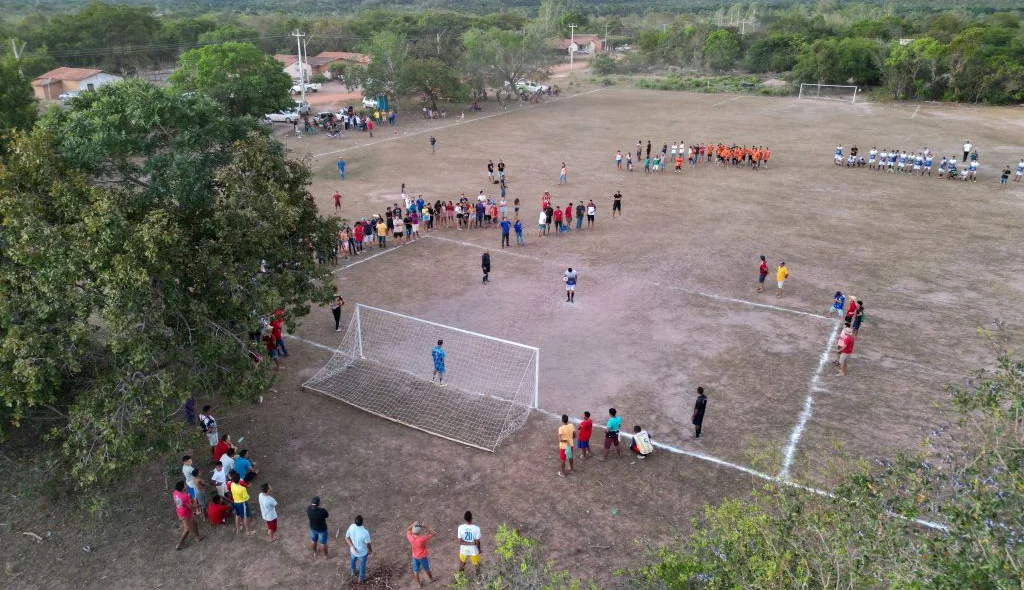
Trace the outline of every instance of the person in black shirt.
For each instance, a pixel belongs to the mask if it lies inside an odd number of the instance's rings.
[[[483,276],[482,282],[485,283],[489,282],[489,273],[491,269],[491,262],[490,257],[489,250],[485,250],[485,251],[482,255],[481,264],[482,268]]]
[[[620,218],[621,216],[621,202],[622,196],[621,191],[617,191],[613,196],[613,206],[612,217],[614,218],[617,211]]]
[[[494,173],[494,166],[493,161],[489,161],[487,165],[487,169],[489,178],[489,181],[493,182],[494,178],[493,179]]]
[[[649,139],[646,146],[646,155],[649,159],[650,156],[651,150],[651,142]]]
[[[310,506],[306,509],[309,522],[312,545],[313,556],[316,557],[318,553],[318,545],[322,545],[325,558],[329,558],[328,549],[328,543],[329,531],[327,523],[327,519],[329,515],[328,511],[320,506],[321,501],[319,495],[312,498]]]
[[[699,438],[701,433],[702,423],[707,403],[707,398],[702,387],[698,387],[697,390],[698,396],[695,405],[692,417],[692,423],[695,427],[695,433],[694,438]]]

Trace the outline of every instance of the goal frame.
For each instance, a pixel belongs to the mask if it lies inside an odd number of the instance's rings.
[[[497,398],[510,403],[506,415],[506,424],[511,424],[508,420],[517,406],[526,409],[526,416],[533,411],[539,410],[540,358],[540,349],[536,347],[408,315],[363,304],[356,303],[348,330],[355,330],[356,353],[362,361],[379,362],[364,356],[362,321],[362,310],[393,316],[397,318],[496,342],[528,351],[532,355],[533,369],[533,395],[532,404],[517,403],[514,399]],[[395,416],[388,415],[346,400],[323,390],[313,384],[328,367],[324,367],[311,378],[302,384],[302,388],[317,392],[338,400],[360,410],[398,424],[463,445],[493,453],[499,444],[509,435],[522,426],[522,423],[507,433],[499,437],[491,448],[463,440],[410,423]],[[345,336],[334,353],[336,358],[340,355],[349,358],[342,370],[357,360],[342,351]],[[488,394],[459,388],[459,391],[472,395],[489,396]],[[528,378],[528,366],[524,376]]]
[[[848,100],[854,105],[860,88],[854,85],[842,85],[811,83],[801,83],[799,91],[798,99],[808,99],[831,100],[847,102],[847,98],[842,98],[826,96],[821,96],[821,88],[853,89],[852,97]]]

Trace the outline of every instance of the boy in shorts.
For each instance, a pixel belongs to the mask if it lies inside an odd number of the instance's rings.
[[[764,288],[764,283],[768,274],[768,267],[765,255],[760,255],[759,277],[758,281],[757,292],[763,292]]]
[[[784,284],[789,274],[788,269],[785,265],[784,261],[780,261],[777,271],[777,287],[778,285],[777,297],[782,297]]]
[[[573,463],[572,449],[576,437],[576,433],[573,425],[569,423],[569,416],[563,414],[561,417],[561,425],[558,429],[559,455],[560,463],[558,475],[564,477],[566,473],[571,472],[574,466]],[[567,471],[565,466],[567,459],[569,463],[569,467]]]
[[[609,417],[606,428],[606,432],[604,444],[604,453],[600,461],[605,461],[609,455],[611,447],[614,445],[617,454],[617,458],[621,457],[621,451],[619,447],[619,432],[621,425],[621,418],[617,416],[617,412],[614,407],[609,410]]]
[[[460,548],[460,553],[459,558],[460,564],[459,571],[464,573],[467,561],[475,565],[479,574],[481,546],[481,532],[479,526],[473,524],[473,516],[470,511],[466,511],[464,515],[464,524],[459,526],[457,532]]]
[[[593,425],[593,421],[589,411],[584,411],[583,418],[580,422],[577,440],[577,445],[581,459],[585,459],[591,456],[590,445],[590,440],[592,435]]]

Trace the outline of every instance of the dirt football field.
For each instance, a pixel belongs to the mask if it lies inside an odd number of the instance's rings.
[[[977,330],[999,326],[995,338],[1019,342],[1024,324],[1024,263],[1020,255],[1020,228],[1024,226],[1024,182],[999,189],[999,172],[1024,157],[1024,110],[1013,108],[861,104],[760,97],[643,91],[612,86],[565,93],[542,103],[498,112],[492,102],[463,120],[400,119],[398,126],[334,140],[275,131],[314,171],[313,193],[324,213],[359,220],[400,201],[400,185],[430,202],[499,192],[486,178],[487,160],[507,163],[509,210],[519,197],[526,246],[501,249],[499,229],[435,228],[416,242],[339,260],[333,276],[344,299],[343,330],[356,302],[540,348],[539,406],[524,428],[488,454],[365,413],[300,386],[328,362],[341,339],[326,304],[301,321],[286,342],[291,356],[263,403],[222,409],[219,426],[249,449],[279,502],[280,542],[270,545],[257,515],[255,539],[202,525],[209,538],[174,552],[177,531],[164,460],[141,467],[111,519],[100,522],[42,507],[33,514],[4,514],[5,586],[23,588],[185,587],[304,588],[348,587],[344,542],[333,535],[361,513],[373,536],[372,587],[413,588],[404,528],[420,519],[441,533],[432,543],[431,565],[443,582],[458,567],[455,531],[465,510],[472,510],[483,531],[485,556],[493,551],[493,532],[503,521],[538,539],[556,566],[610,588],[624,586],[613,570],[640,565],[647,549],[688,530],[704,504],[742,496],[774,476],[828,489],[828,467],[837,450],[869,458],[885,456],[889,448],[912,446],[951,421],[944,386],[995,359],[992,346]],[[640,424],[663,446],[649,459],[585,460],[567,477],[558,477],[557,415],[590,413],[603,425],[610,407],[618,408],[625,432]],[[709,165],[655,174],[616,170],[615,156],[651,139],[656,149],[676,141],[768,146],[772,153],[766,170]],[[834,146],[912,150],[959,156],[965,139],[977,146],[982,167],[975,183],[833,166]],[[830,363],[840,324],[827,314],[835,291],[864,300],[866,316],[845,378]],[[592,228],[538,237],[537,216],[545,189],[559,206],[593,200],[598,211]],[[305,510],[313,495],[320,495],[331,515],[331,559],[310,557]],[[703,435],[695,441],[690,419],[698,385],[709,394]],[[580,276],[574,304],[566,302],[562,273],[571,266]],[[774,267],[782,260],[791,271],[781,298],[775,295]],[[755,291],[761,253],[772,268],[764,293]],[[492,260],[491,283],[481,284],[480,257],[489,248]],[[624,194],[622,217],[612,217],[612,193]],[[204,472],[209,460],[197,433],[195,453]],[[429,349],[422,351],[424,379],[431,371]],[[335,161],[346,160],[346,180],[340,181]],[[568,167],[568,183],[558,184],[562,161]],[[40,544],[22,533],[30,528],[45,539]],[[331,195],[337,189],[344,199],[336,211]]]

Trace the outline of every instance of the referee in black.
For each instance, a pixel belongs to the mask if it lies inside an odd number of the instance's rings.
[[[703,419],[707,403],[707,398],[702,387],[698,387],[697,392],[698,396],[694,408],[692,419],[692,423],[695,428],[695,433],[694,438],[700,438]]]
[[[485,250],[485,251],[482,255],[481,261],[481,265],[483,274],[482,282],[485,283],[489,282],[489,275],[491,268],[491,261],[490,257],[489,250]]]

